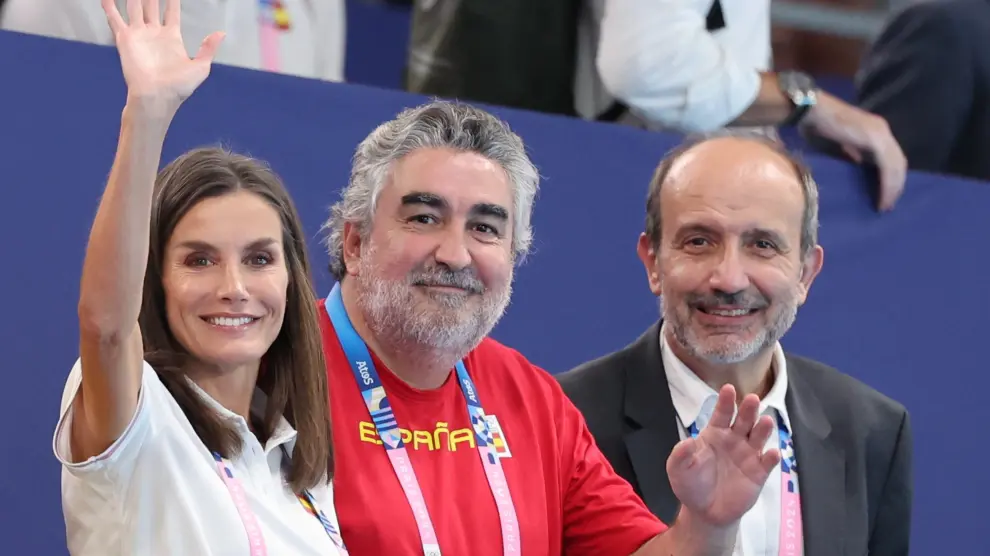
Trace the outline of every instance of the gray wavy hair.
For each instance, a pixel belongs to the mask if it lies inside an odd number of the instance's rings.
[[[346,273],[343,255],[343,230],[346,222],[357,225],[359,233],[365,237],[370,230],[377,201],[389,178],[395,162],[418,149],[431,148],[444,148],[477,153],[498,164],[507,174],[513,189],[512,221],[514,226],[511,246],[515,263],[521,262],[529,251],[532,240],[531,215],[540,180],[539,172],[527,154],[523,141],[509,128],[508,124],[485,111],[466,104],[438,100],[402,111],[396,118],[379,126],[358,145],[353,160],[349,182],[341,193],[341,199],[331,207],[330,214],[322,229],[326,234],[325,242],[331,259],[330,270],[336,280],[341,280]]]

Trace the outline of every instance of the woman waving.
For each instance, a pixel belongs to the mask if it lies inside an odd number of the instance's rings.
[[[195,58],[189,59],[179,33],[179,0],[167,0],[162,19],[158,0],[128,0],[126,23],[111,0],[102,2],[114,35],[128,89],[115,161],[90,234],[79,292],[80,356],[67,381],[53,447],[63,466],[63,503],[69,549],[73,555],[266,555],[346,554],[337,530],[331,483],[333,467],[326,375],[301,223],[283,184],[263,163],[219,149],[189,151],[157,173],[165,134],[178,107],[206,79],[223,34],[209,35]]]

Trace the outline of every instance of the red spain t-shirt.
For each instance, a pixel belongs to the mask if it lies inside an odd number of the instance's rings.
[[[485,410],[495,424],[493,434],[519,521],[522,555],[574,556],[628,555],[667,528],[645,506],[627,482],[616,474],[595,444],[583,418],[550,374],[529,363],[520,353],[487,338],[464,361]],[[436,532],[442,553],[451,556],[502,556],[502,540],[498,512],[475,443],[463,394],[454,373],[438,390],[415,390],[393,375],[373,353],[375,364],[397,420]],[[336,464],[334,483],[335,507],[345,544],[352,556],[422,555],[422,545],[412,511],[374,427],[349,364],[321,300],[320,315],[329,380]]]

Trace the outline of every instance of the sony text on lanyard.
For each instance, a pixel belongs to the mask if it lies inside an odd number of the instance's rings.
[[[373,422],[413,513],[417,525],[425,556],[441,556],[439,542],[420,486],[401,435],[399,427],[367,346],[355,330],[345,309],[338,282],[326,299],[325,306],[335,331],[353,372]],[[463,363],[459,361],[456,365],[457,378],[467,403],[467,408],[477,441],[477,447],[498,512],[501,528],[504,555],[520,554],[520,539],[518,521],[500,459],[494,449],[494,444],[477,391]]]
[[[232,466],[229,461],[216,452],[212,452],[218,472],[232,498],[247,535],[250,549],[250,556],[267,556],[267,548],[258,522],[250,506],[243,486],[233,473]],[[340,534],[318,505],[308,490],[297,496],[303,507],[318,519],[341,556],[347,556],[348,554]],[[287,462],[290,457],[286,449],[282,445],[283,462]]]
[[[796,458],[792,437],[779,412],[777,418],[781,459],[781,507],[779,545],[779,555],[784,556],[797,556],[803,553],[803,534],[800,496],[798,488]],[[699,433],[697,426],[693,422],[689,428],[689,432],[692,437],[696,437]]]

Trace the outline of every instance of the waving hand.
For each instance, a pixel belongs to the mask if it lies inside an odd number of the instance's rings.
[[[195,57],[190,59],[183,43],[180,28],[180,14],[181,8],[179,0],[166,0],[164,15],[162,19],[158,0],[127,0],[127,9],[129,22],[125,22],[113,0],[102,0],[102,5],[114,35],[130,97],[164,101],[177,108],[208,76],[215,55],[224,36],[223,32],[215,32],[205,39]]]
[[[735,406],[735,391],[731,385],[725,385],[719,393],[718,401],[710,422],[697,437],[685,439],[675,446],[667,462],[668,475],[675,494],[682,503],[711,526],[726,526],[737,522],[755,503],[770,473],[780,460],[779,450],[774,449],[764,452],[765,445],[773,431],[774,421],[768,416],[758,417],[759,399],[754,395],[747,396],[740,405],[734,423],[732,419]]]

